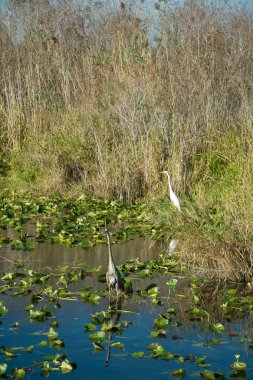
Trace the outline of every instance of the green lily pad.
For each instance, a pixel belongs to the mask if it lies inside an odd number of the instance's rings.
[[[18,379],[24,378],[25,376],[25,370],[22,368],[14,368],[11,372],[11,377]]]
[[[106,335],[104,331],[99,331],[97,332],[89,335],[89,339],[90,339],[97,342],[98,341],[103,341],[105,339],[105,335]]]
[[[88,332],[89,331],[95,331],[97,329],[96,325],[95,325],[91,323],[85,323],[84,325]]]
[[[161,329],[168,326],[169,322],[168,319],[166,319],[162,317],[158,318],[154,320],[154,324],[155,328],[160,329]]]
[[[72,364],[73,363],[71,363],[66,359],[61,363],[60,368],[62,373],[65,374],[70,372],[74,370],[74,368]]]
[[[119,348],[120,349],[124,348],[124,343],[120,342],[115,342],[111,344],[111,347]]]
[[[58,335],[58,332],[56,331],[51,327],[50,326],[49,333],[48,331],[47,335],[50,340],[54,340],[57,339]]]
[[[230,368],[234,370],[235,371],[245,371],[247,367],[247,364],[244,362],[235,361],[235,362],[231,364]]]
[[[99,351],[104,350],[104,347],[100,344],[96,342],[93,342],[93,346],[95,350],[95,351]]]
[[[143,358],[144,356],[144,352],[135,352],[130,355],[133,357]]]
[[[171,372],[172,375],[177,377],[181,378],[185,376],[185,372],[186,372],[184,368],[180,368],[180,369],[172,371]]]
[[[223,325],[220,323],[214,323],[213,325],[213,329],[216,333],[220,334],[225,331],[225,329],[224,325]]]
[[[1,364],[0,365],[0,376],[6,373],[7,369],[7,364],[5,363]]]
[[[155,356],[156,357],[161,356],[164,352],[164,348],[161,344],[157,343],[152,343],[146,348],[149,350],[153,351],[153,352]]]

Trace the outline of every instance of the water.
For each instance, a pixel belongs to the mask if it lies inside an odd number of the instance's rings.
[[[105,364],[108,353],[108,342],[102,343],[103,350],[95,352],[89,336],[93,331],[87,332],[83,323],[92,322],[91,314],[108,310],[110,301],[107,296],[101,299],[98,305],[78,301],[59,300],[59,304],[46,301],[39,302],[39,307],[43,303],[52,309],[53,317],[43,322],[31,321],[25,307],[31,304],[31,296],[17,297],[2,294],[1,299],[9,311],[0,319],[2,323],[0,327],[1,346],[20,347],[34,346],[31,353],[20,350],[15,351],[19,356],[8,360],[3,353],[0,357],[0,363],[7,363],[8,367],[7,373],[10,374],[11,369],[21,367],[26,369],[25,379],[41,379],[41,369],[35,363],[43,361],[46,355],[64,354],[69,360],[77,365],[76,369],[65,376],[59,371],[50,373],[49,378],[58,379],[66,376],[71,379],[111,379],[116,376],[120,379],[158,379],[162,380],[176,378],[170,372],[184,367],[186,379],[199,378],[202,370],[221,371],[228,377],[233,373],[229,365],[235,361],[235,355],[240,354],[240,361],[247,362],[247,379],[253,378],[253,353],[247,340],[242,341],[246,334],[249,340],[252,336],[252,317],[231,320],[229,323],[223,320],[225,331],[218,335],[208,329],[209,322],[190,321],[186,311],[189,307],[189,298],[191,294],[189,287],[189,278],[175,274],[169,275],[156,274],[155,278],[142,279],[131,276],[135,290],[145,289],[151,282],[159,285],[160,297],[164,304],[160,306],[152,304],[150,297],[141,297],[135,293],[130,297],[124,299],[118,309],[125,311],[117,314],[118,322],[128,322],[130,326],[122,329],[122,333],[114,332],[111,337],[111,343],[124,343],[123,349],[111,347],[107,368]],[[49,272],[64,265],[87,265],[90,269],[101,265],[105,272],[107,264],[107,246],[101,246],[86,251],[78,248],[70,248],[51,244],[47,242],[39,245],[34,252],[16,252],[11,250],[9,246],[2,247],[0,252],[2,273],[12,271],[16,262],[25,262],[31,269]],[[138,238],[112,247],[117,264],[129,259],[138,257],[142,260],[158,257],[161,249],[148,239]],[[163,338],[152,338],[151,332],[156,331],[153,320],[169,308],[174,307],[177,312],[166,329]],[[53,327],[59,334],[57,339],[63,339],[65,347],[59,348],[38,346],[42,340],[48,341],[47,333],[50,327],[50,322],[55,320],[59,321],[59,327]],[[166,352],[170,352],[176,355],[171,361],[148,357],[153,353],[146,348],[153,342],[161,344]],[[105,289],[105,284],[97,281],[98,273],[94,273],[81,281],[70,286],[79,291],[85,284],[99,290]],[[215,295],[213,302],[207,303],[206,308],[212,317],[212,322],[220,322],[222,318],[222,307],[215,305]],[[165,281],[172,277],[178,280],[177,292],[169,291]],[[197,364],[196,358],[207,356],[205,361],[210,367],[201,367]],[[144,351],[144,358],[132,357],[131,353]],[[213,338],[217,339],[216,345],[209,342]],[[12,327],[15,322],[20,322],[16,328]],[[206,292],[209,299],[212,289]]]

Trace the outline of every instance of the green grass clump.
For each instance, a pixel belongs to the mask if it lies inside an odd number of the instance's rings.
[[[251,268],[253,232],[252,190],[253,182],[252,172],[253,168],[252,142],[250,139],[245,143],[244,137],[233,131],[217,141],[210,150],[197,153],[190,164],[191,170],[189,174],[187,185],[187,193],[181,195],[182,213],[178,212],[169,201],[162,200],[158,203],[154,202],[153,214],[156,222],[161,221],[163,225],[167,226],[169,238],[180,237],[182,242],[181,255],[191,266],[193,262],[198,269],[206,274],[216,275],[227,278],[229,277],[244,278],[248,280],[252,280]]]

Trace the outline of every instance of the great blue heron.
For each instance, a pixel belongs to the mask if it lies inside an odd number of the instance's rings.
[[[110,233],[108,228],[107,227],[104,231],[107,237],[108,247],[109,261],[108,266],[108,270],[106,274],[106,279],[110,294],[111,288],[115,288],[117,295],[123,290],[124,290],[123,282],[120,274],[114,262],[112,254],[111,245]]]
[[[169,171],[163,171],[162,173],[167,175],[168,178],[169,192],[170,199],[174,206],[180,211],[181,211],[180,202],[178,198],[172,189],[170,178],[170,176],[168,172]]]

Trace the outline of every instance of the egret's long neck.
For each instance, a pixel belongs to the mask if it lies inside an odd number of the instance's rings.
[[[170,189],[172,189],[171,186],[170,177],[169,173],[166,173],[168,177],[168,184]]]

